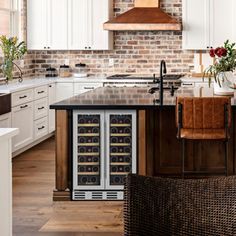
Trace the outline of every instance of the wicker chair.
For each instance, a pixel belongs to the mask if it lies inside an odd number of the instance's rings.
[[[124,220],[125,226],[124,231],[124,235],[131,236],[166,236],[170,235],[175,236],[231,236],[236,235],[236,177],[222,177],[206,179],[197,179],[193,180],[158,178],[145,177],[134,175],[129,175],[126,180],[125,191]]]

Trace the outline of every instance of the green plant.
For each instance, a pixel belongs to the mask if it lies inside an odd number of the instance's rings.
[[[221,85],[220,76],[218,75],[223,74],[223,80],[228,78],[224,75],[224,72],[229,72],[229,71],[233,72],[236,68],[236,54],[235,43],[230,43],[228,39],[224,44],[224,46],[222,47],[218,47],[215,49],[211,49],[209,53],[209,54],[215,61],[213,65],[212,65],[204,71],[203,79],[208,76],[209,82],[209,86],[211,83],[213,77],[216,83],[217,81],[220,87]]]
[[[3,62],[1,66],[1,70],[7,81],[8,80],[12,80],[13,78],[13,74],[14,60],[18,60],[22,58],[23,56],[27,51],[25,42],[23,41],[19,43],[18,42],[18,38],[16,37],[12,37],[8,38],[4,35],[3,35],[1,36],[0,37],[0,47],[2,51],[3,55]]]

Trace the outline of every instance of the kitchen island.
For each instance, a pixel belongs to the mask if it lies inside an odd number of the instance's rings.
[[[129,116],[136,121],[129,123],[132,128],[132,132],[135,136],[135,142],[132,146],[133,156],[137,161],[131,165],[136,167],[135,172],[141,175],[156,176],[180,176],[181,172],[181,143],[176,137],[175,112],[175,106],[176,96],[194,96],[193,89],[182,88],[178,89],[172,97],[169,90],[164,91],[164,101],[162,106],[158,103],[159,93],[149,94],[147,87],[143,88],[137,87],[129,88],[125,87],[119,88],[107,87],[105,88],[99,88],[81,95],[71,98],[55,104],[51,105],[51,109],[56,109],[56,187],[54,191],[54,200],[72,200],[73,178],[73,170],[75,171],[73,160],[73,156],[76,151],[74,140],[76,140],[75,135],[78,123],[75,123],[75,118],[82,114],[95,112],[91,114],[99,114],[99,112],[110,115],[115,113]],[[224,173],[224,148],[222,143],[217,141],[206,141],[202,142],[198,141],[193,142],[189,141],[186,147],[186,160],[185,164],[187,170],[194,170],[209,171],[216,175],[220,175]],[[232,96],[233,120],[233,124],[231,128],[231,138],[229,142],[229,174],[235,174],[235,137],[235,117],[236,99]],[[82,127],[87,127],[92,124],[83,123]],[[100,136],[106,135],[108,132],[101,132]],[[107,150],[111,147],[105,145],[104,149]],[[109,123],[109,127],[118,128],[113,125]],[[126,122],[124,124],[120,123],[118,127],[123,126]],[[106,142],[103,138],[102,143]]]

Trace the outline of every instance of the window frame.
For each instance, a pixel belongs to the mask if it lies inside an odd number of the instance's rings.
[[[13,36],[17,36],[19,39],[20,35],[20,27],[21,23],[20,19],[21,5],[21,0],[9,0],[10,3],[10,7],[8,8],[4,8],[0,6],[0,11],[6,12],[9,13],[10,17],[10,35],[6,35],[11,37]]]

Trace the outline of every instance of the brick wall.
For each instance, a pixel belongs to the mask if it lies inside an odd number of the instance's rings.
[[[89,73],[94,74],[136,73],[141,74],[152,73],[159,73],[159,64],[162,59],[166,60],[168,69],[168,73],[185,73],[189,72],[193,65],[193,52],[186,51],[182,51],[181,47],[182,43],[182,32],[164,31],[155,31],[151,32],[139,31],[127,32],[114,32],[114,50],[110,51],[32,51],[25,57],[24,70],[25,74],[29,75],[35,72],[35,75],[41,75],[45,74],[45,68],[52,66],[58,68],[60,64],[64,64],[66,59],[69,59],[71,67],[76,63],[82,62],[87,64],[89,69]],[[178,19],[181,20],[182,10],[182,0],[161,0],[161,8],[166,12]],[[114,0],[114,10],[115,14],[119,14],[133,7],[134,0]],[[114,67],[109,67],[109,58],[114,58]],[[24,3],[23,15],[24,23],[24,30],[25,28],[26,12]]]

